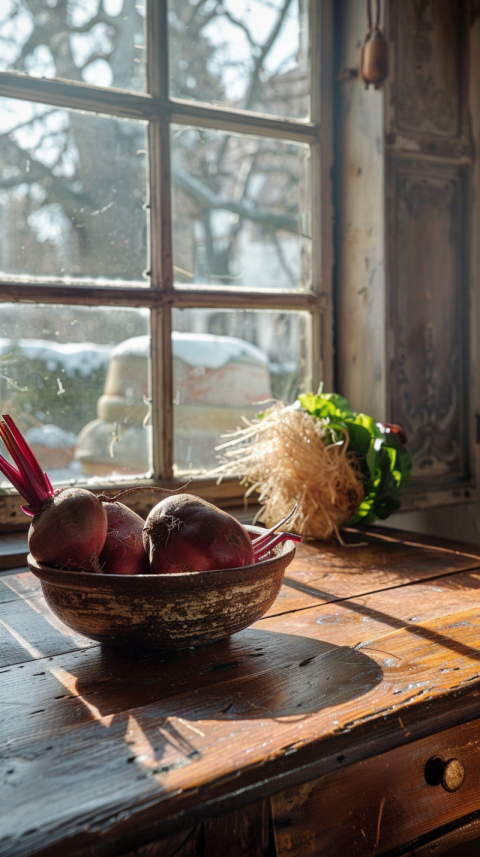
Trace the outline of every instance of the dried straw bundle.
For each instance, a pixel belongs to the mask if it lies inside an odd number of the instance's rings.
[[[294,504],[298,503],[297,511],[289,524],[290,528],[305,538],[326,540],[334,534],[339,536],[338,528],[349,520],[357,510],[364,497],[364,487],[355,457],[347,452],[348,438],[342,443],[325,445],[322,438],[324,423],[300,409],[292,406],[276,405],[269,409],[263,418],[250,423],[246,429],[236,432],[233,438],[219,448],[223,454],[223,464],[216,473],[242,476],[242,483],[251,485],[247,495],[256,489],[259,493],[259,500],[263,507],[262,518],[269,527],[292,510]]]

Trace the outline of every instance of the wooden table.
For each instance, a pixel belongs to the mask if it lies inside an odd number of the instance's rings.
[[[45,603],[37,580],[24,568],[0,574],[0,854],[4,857],[108,857],[115,855],[142,857],[284,857],[442,854],[455,842],[480,836],[480,629],[480,548],[379,529],[370,534],[346,531],[348,546],[303,544],[289,569],[280,595],[266,617],[247,630],[212,646],[174,653],[135,655],[108,649],[74,634],[54,618]],[[432,757],[444,759],[426,770]]]

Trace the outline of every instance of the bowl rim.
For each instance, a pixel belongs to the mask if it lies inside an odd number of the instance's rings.
[[[267,577],[270,572],[275,572],[279,567],[286,568],[294,558],[297,544],[290,539],[275,547],[273,556],[252,564],[232,568],[203,571],[195,571],[164,574],[102,574],[54,568],[38,562],[29,552],[27,560],[30,571],[45,584],[64,588],[81,589],[113,589],[122,590],[137,589],[144,585],[148,589],[184,589],[187,582],[210,588],[217,588],[231,583],[232,575],[245,580]],[[256,535],[265,532],[264,528],[251,525],[244,525],[247,531]]]

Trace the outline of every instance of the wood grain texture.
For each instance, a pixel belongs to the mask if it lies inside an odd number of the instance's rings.
[[[461,110],[460,58],[462,47],[463,25],[462,4],[456,0],[426,0],[419,2],[410,0],[404,3],[391,3],[391,36],[396,48],[395,95],[398,128],[404,131],[443,137],[457,137],[460,132]]]
[[[209,818],[191,828],[175,833],[122,855],[120,857],[276,857],[276,851],[273,830],[270,799],[266,798],[249,806],[247,812],[243,810],[234,810],[216,817]]]
[[[454,0],[409,0],[401,4],[391,0],[388,5],[388,28],[393,60],[385,105],[385,122],[386,295],[390,353],[386,361],[389,395],[387,411],[390,419],[401,424],[406,430],[413,457],[412,480],[409,489],[410,498],[454,490],[463,485],[467,492],[473,483],[475,465],[473,425],[468,419],[472,364],[467,332],[474,329],[468,271],[466,265],[470,186],[470,170],[474,157],[468,112],[469,56],[467,5]]]
[[[38,594],[30,598],[21,598],[0,605],[0,667],[7,667],[14,664],[51,656],[93,645],[92,641],[71,631],[51,612],[42,596]]]
[[[398,748],[477,716],[480,694],[480,560],[467,550],[463,555],[454,547],[402,543],[402,537],[361,535],[367,546],[354,548],[303,544],[287,575],[298,588],[288,585],[284,609],[224,641],[197,649],[157,654],[118,651],[87,642],[51,622],[41,595],[29,597],[30,575],[10,574],[14,599],[0,604],[6,664],[0,673],[0,799],[4,810],[0,832],[1,857],[57,857],[61,850],[70,857],[115,857],[173,835],[197,831],[190,839],[175,838],[180,855],[198,855],[191,849],[237,824],[239,839],[258,849],[265,846],[266,827],[251,808],[250,822],[224,816],[279,792]]]
[[[326,545],[318,542],[305,543],[300,547],[295,564],[286,572],[285,585],[299,592],[309,593],[311,597],[326,602],[375,591],[402,586],[428,578],[476,567],[479,561],[475,555],[444,548],[424,545],[414,541],[407,543],[385,535],[364,535],[357,532],[353,534],[344,534],[347,548],[332,542]],[[279,601],[272,610],[278,611]]]
[[[25,563],[15,572],[11,571],[16,566],[12,566],[9,571],[0,575],[0,604],[23,598],[41,594],[41,586],[39,581],[29,571]]]
[[[121,857],[206,857],[204,844],[205,842],[204,827],[201,823],[189,829],[180,831],[169,836],[152,843],[147,844],[121,855]],[[224,855],[230,852],[224,851]]]
[[[273,837],[273,828],[271,824],[271,808],[269,799],[264,799],[250,806],[247,812],[236,810],[206,821],[204,825],[204,849],[205,857],[247,857],[275,857]]]
[[[461,825],[452,826],[442,831],[433,840],[430,836],[427,841],[421,844],[416,844],[413,850],[409,850],[407,857],[440,857],[444,855],[448,857],[477,857],[480,847],[480,819],[477,813],[476,817],[467,817]]]
[[[26,565],[26,559],[28,551],[26,534],[22,533],[11,533],[9,534],[3,534],[0,543],[0,571],[4,569],[9,569]]]
[[[443,732],[417,742],[360,762],[339,773],[282,792],[272,798],[277,857],[312,857],[319,854],[354,854],[363,857],[388,852],[428,834],[437,839],[433,832],[478,810],[480,805],[480,720]],[[458,791],[450,794],[439,786],[428,785],[425,776],[427,760],[440,753],[446,759],[459,758],[466,769],[465,781]]]
[[[465,316],[467,301],[466,284],[462,267],[464,232],[462,222],[464,205],[461,169],[442,164],[392,158],[387,172],[390,229],[395,236],[395,245],[392,249],[390,319],[395,341],[395,354],[390,379],[392,392],[391,409],[392,420],[402,425],[406,431],[413,460],[412,477],[418,486],[431,484],[436,489],[469,479],[468,462],[469,438],[464,415],[467,411]]]
[[[384,215],[384,119],[383,92],[371,90],[366,91],[357,80],[340,83],[335,93],[338,122],[335,156],[336,181],[335,216],[337,249],[336,258],[336,377],[339,392],[346,396],[354,410],[374,415],[377,420],[387,420],[386,375],[383,357],[387,350],[385,318],[385,261],[386,257]],[[365,35],[365,5],[357,0],[338,0],[333,4],[341,22],[342,34],[337,69],[358,69],[359,50]]]

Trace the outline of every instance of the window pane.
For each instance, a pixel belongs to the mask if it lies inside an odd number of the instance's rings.
[[[273,398],[293,403],[298,393],[312,388],[309,356],[310,318],[308,313],[295,312],[212,309],[187,309],[173,311],[174,332],[172,341],[174,370],[174,460],[176,473],[198,472],[218,466],[215,448],[221,441],[221,435],[243,425],[242,416],[251,418],[262,409],[260,403]]]
[[[310,150],[307,145],[272,139],[229,134],[222,132],[176,125],[172,127],[172,171],[174,274],[177,285],[207,284],[254,288],[303,289],[310,284],[311,272],[309,226],[309,178]]]
[[[305,119],[309,114],[308,13],[306,0],[220,0],[169,0],[169,42],[171,95],[178,98],[287,117]]]
[[[144,310],[94,307],[2,304],[0,308],[0,413],[10,413],[32,446],[40,462],[53,481],[83,480],[96,477],[118,479],[142,475],[150,469],[150,448],[149,429],[143,425],[148,411],[149,382],[148,363],[150,353],[148,312]]]
[[[28,275],[50,277],[142,281],[142,273],[147,267],[146,166],[146,124],[57,109],[45,105],[0,98],[0,275]]]
[[[144,2],[137,0],[73,0],[58,3],[42,0],[3,0],[0,6],[0,70],[17,71],[44,78],[60,78],[105,87],[113,87],[136,91],[145,89],[145,75]]]

